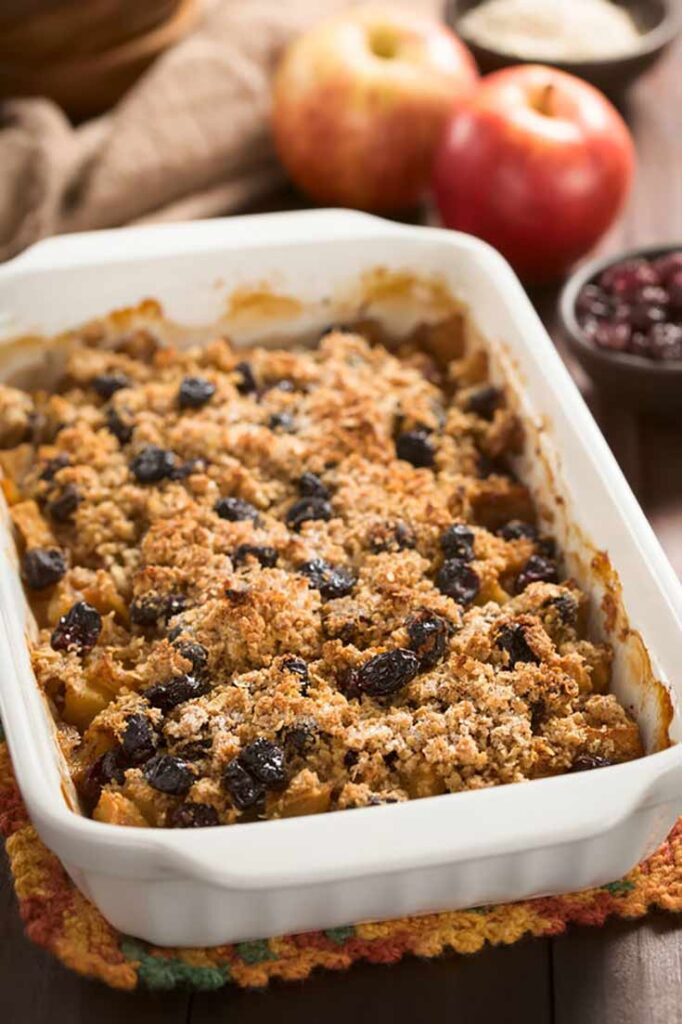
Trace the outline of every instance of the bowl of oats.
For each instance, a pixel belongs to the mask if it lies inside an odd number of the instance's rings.
[[[517,63],[534,62],[552,65],[581,77],[610,95],[619,95],[659,59],[679,31],[682,13],[676,0],[625,0],[621,4],[608,0],[559,0],[549,3],[544,0],[450,0],[449,21],[473,53],[482,72],[486,73]]]

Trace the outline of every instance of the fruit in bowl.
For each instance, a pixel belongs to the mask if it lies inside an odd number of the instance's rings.
[[[446,226],[471,233],[495,245],[526,281],[541,282],[558,278],[595,245],[617,216],[628,194],[634,167],[634,150],[629,131],[615,108],[599,91],[576,77],[550,67],[529,65],[514,67],[487,76],[475,94],[454,112],[436,159],[434,187],[441,218]]]
[[[679,421],[682,412],[682,244],[649,247],[588,262],[572,274],[562,290],[559,305],[559,317],[563,335],[573,355],[595,384],[625,408]]]
[[[622,260],[609,266],[595,279],[583,285],[577,296],[575,306],[578,323],[585,335],[599,348],[609,351],[628,353],[659,361],[682,360],[682,248],[651,258],[640,256]]]
[[[294,42],[286,52],[275,77],[273,97],[273,130],[278,155],[296,185],[317,202],[376,211],[400,210],[416,204],[430,179],[434,156],[448,120],[457,103],[474,90],[478,77],[473,58],[455,35],[442,23],[406,9],[365,5],[319,24]]]

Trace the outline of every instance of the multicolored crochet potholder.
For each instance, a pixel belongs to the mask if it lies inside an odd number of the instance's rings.
[[[28,818],[13,775],[6,744],[0,742],[0,830],[4,836],[19,907],[28,937],[54,954],[67,967],[121,989],[169,989],[180,987],[209,991],[230,983],[245,987],[262,987],[272,979],[304,980],[315,968],[342,970],[361,960],[377,963],[395,963],[408,954],[430,958],[447,952],[476,953],[486,944],[511,944],[528,934],[548,937],[562,933],[570,923],[599,926],[609,917],[638,918],[654,907],[672,911],[682,910],[682,818],[660,849],[623,879],[600,888],[564,896],[339,928],[204,949],[161,949],[116,932],[76,888],[56,857],[43,845]]]

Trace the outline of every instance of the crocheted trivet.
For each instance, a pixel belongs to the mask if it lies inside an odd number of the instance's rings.
[[[120,989],[189,987],[198,990],[216,989],[230,982],[245,987],[266,985],[271,978],[305,979],[315,967],[341,970],[360,960],[378,963],[395,963],[407,954],[432,958],[449,951],[472,954],[489,944],[512,944],[525,935],[550,936],[561,934],[571,923],[600,926],[610,916],[638,918],[654,907],[672,911],[682,910],[682,818],[659,850],[622,880],[595,889],[569,895],[325,930],[204,949],[161,949],[117,933],[78,891],[55,856],[43,845],[29,821],[15,782],[6,746],[0,742],[0,830],[4,835],[20,911],[28,937],[50,951],[68,967]]]

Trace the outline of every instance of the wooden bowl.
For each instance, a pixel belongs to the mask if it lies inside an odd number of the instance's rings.
[[[464,14],[481,4],[486,0],[450,0],[448,7],[448,21],[472,52],[483,74],[527,62],[548,64],[582,78],[612,97],[618,98],[637,78],[657,61],[676,36],[682,23],[682,5],[679,0],[621,0],[620,5],[628,10],[641,33],[639,44],[630,54],[597,60],[566,61],[527,59],[518,54],[505,51],[502,47],[495,49],[478,44],[459,24]]]
[[[87,5],[81,0],[3,0],[0,4],[0,64],[7,63],[13,66],[38,67],[101,53],[121,45],[165,24],[176,12],[182,0],[146,0],[142,4],[137,0],[87,0]]]
[[[199,13],[198,0],[177,0],[168,16],[151,28],[99,52],[87,53],[71,53],[56,60],[33,64],[28,60],[0,61],[0,98],[39,95],[55,100],[74,120],[80,120],[100,113],[112,107],[157,56],[184,37],[194,25]],[[81,9],[81,16],[88,14],[84,5]]]
[[[682,360],[659,362],[637,355],[604,350],[598,347],[586,336],[579,323],[576,313],[576,302],[583,285],[598,279],[602,272],[612,265],[628,259],[642,257],[653,258],[682,249],[682,243],[662,246],[650,246],[588,262],[569,278],[562,291],[559,302],[559,313],[561,330],[575,358],[599,387],[623,404],[668,419],[682,419]]]

